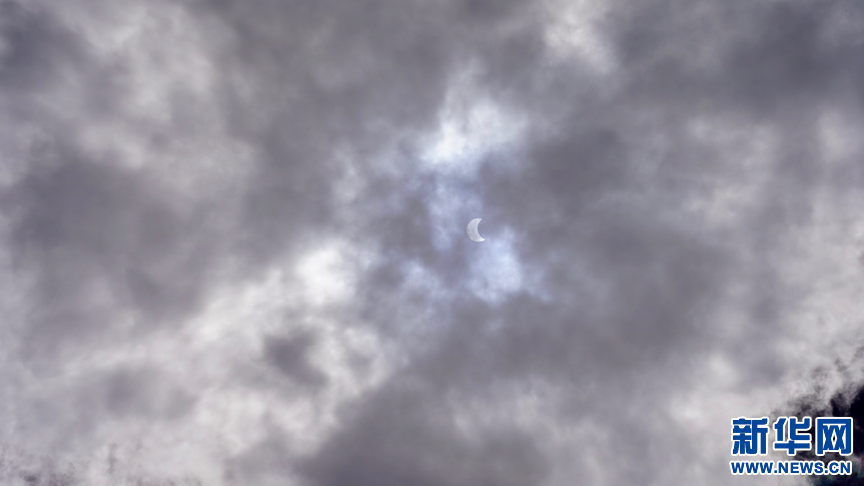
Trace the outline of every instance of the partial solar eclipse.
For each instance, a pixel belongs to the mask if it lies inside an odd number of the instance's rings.
[[[467,226],[466,231],[467,235],[472,241],[477,242],[482,242],[486,240],[479,233],[478,227],[480,222],[483,218],[475,218],[470,221]]]

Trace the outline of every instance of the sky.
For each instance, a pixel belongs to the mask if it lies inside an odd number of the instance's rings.
[[[848,408],[864,382],[864,83],[864,6],[853,0],[608,1],[584,0],[0,0],[0,483],[15,486],[339,486],[806,485],[807,477],[733,477],[730,419]],[[475,217],[485,242],[468,240],[465,225]]]

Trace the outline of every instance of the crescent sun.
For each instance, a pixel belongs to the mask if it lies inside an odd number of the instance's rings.
[[[466,231],[467,235],[472,241],[477,242],[482,242],[486,240],[479,233],[478,225],[483,218],[475,218],[470,221],[467,226]]]

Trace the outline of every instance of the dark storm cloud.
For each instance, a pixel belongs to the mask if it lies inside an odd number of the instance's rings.
[[[162,324],[188,312],[196,306],[202,279],[206,276],[209,245],[202,240],[207,233],[198,217],[184,218],[177,214],[133,174],[117,169],[93,166],[77,160],[77,153],[58,153],[58,161],[24,179],[7,193],[5,199],[14,210],[14,234],[11,246],[18,269],[24,280],[33,282],[29,324],[24,330],[24,353],[30,358],[38,360],[62,351],[64,344],[74,346],[110,331],[118,319],[115,306],[132,311],[143,327]],[[106,302],[93,294],[100,285],[112,289],[112,301]],[[166,269],[167,258],[177,263]]]
[[[48,14],[37,12],[32,12],[15,2],[4,2],[1,6],[3,18],[2,26],[5,43],[4,62],[0,77],[6,96],[10,94],[20,95],[37,92],[54,84],[62,74],[62,69],[86,60],[86,55],[82,52],[80,42],[76,36],[61,26]]]
[[[676,406],[690,398],[702,406],[715,401],[700,387],[727,379],[703,372],[712,356],[749,379],[732,387],[743,397],[779,381],[796,358],[786,351],[797,312],[829,271],[817,270],[802,283],[785,271],[803,250],[796,245],[828,209],[849,222],[842,202],[860,194],[859,148],[830,165],[820,144],[824,111],[860,114],[862,43],[834,32],[861,7],[845,2],[656,2],[612,5],[581,28],[595,32],[612,65],[607,74],[581,57],[555,57],[548,30],[577,7],[527,2],[237,2],[225,1],[147,4],[141,26],[170,19],[204,39],[150,52],[148,43],[96,42],[105,26],[82,11],[100,4],[74,3],[55,15],[48,8],[2,3],[3,52],[0,91],[7,112],[43,135],[19,142],[26,147],[0,197],[9,226],[3,248],[20,283],[9,363],[11,418],[26,424],[31,435],[3,431],[11,448],[98,462],[108,440],[136,441],[135,423],[209,431],[228,424],[245,433],[218,440],[219,452],[185,458],[189,485],[208,472],[223,484],[574,484],[672,484],[681,477],[655,465],[664,460],[689,481],[727,484],[732,478],[710,444],[679,425]],[[304,282],[248,306],[295,306],[296,317],[264,325],[218,304],[243,293],[269,271],[306,259],[309,248],[326,248],[331,237],[359,253],[354,286],[344,301],[303,302]],[[475,172],[450,173],[431,164],[422,147],[454,99],[467,105],[482,98],[506,108],[527,125],[512,154],[481,154]],[[522,279],[486,295],[473,287],[483,256],[510,250]],[[127,447],[122,467],[98,470],[112,480],[180,481],[181,473],[160,471],[159,460]],[[500,242],[512,233],[511,246],[475,245],[440,229],[441,211],[458,213],[460,223],[478,215]],[[334,369],[339,353],[334,338],[368,332],[381,347],[347,358],[347,369]],[[157,80],[174,56],[188,51],[208,61],[212,72],[186,64],[163,89]],[[36,475],[19,459],[2,473],[35,485],[60,481],[47,465]],[[388,361],[379,381],[363,389],[359,377],[379,357]],[[104,126],[129,128],[113,150],[98,150],[92,143],[121,132],[98,132]],[[151,355],[159,338],[181,350],[169,360]],[[320,420],[327,425],[301,439],[289,428]],[[215,329],[229,329],[232,348],[213,347]],[[188,146],[213,163],[196,166],[181,149]],[[71,370],[104,362],[101,372],[82,378]],[[223,164],[235,147],[247,147],[248,159]],[[133,365],[110,353],[116,347],[138,356]],[[136,81],[137,62],[150,67],[145,82]],[[248,398],[248,408],[232,408],[238,394]],[[159,165],[179,152],[184,163]],[[104,440],[106,423],[120,432]]]
[[[544,477],[544,461],[532,440],[519,431],[500,428],[468,435],[460,432],[453,422],[458,410],[451,410],[441,396],[430,395],[428,390],[398,386],[398,389],[387,389],[359,406],[351,423],[309,463],[300,465],[300,470],[307,470],[316,484],[333,485],[349,482],[360,485],[395,485],[408,483],[422,485],[500,484],[505,485],[540,484]]]
[[[326,382],[326,377],[312,365],[308,362],[309,348],[314,345],[314,338],[309,334],[286,338],[273,337],[265,343],[265,360],[287,376],[303,384],[320,386]]]

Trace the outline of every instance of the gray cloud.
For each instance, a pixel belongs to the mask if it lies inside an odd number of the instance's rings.
[[[326,376],[309,364],[308,359],[309,348],[314,345],[313,339],[308,335],[301,335],[289,339],[281,338],[271,338],[265,344],[265,360],[287,376],[303,384],[310,385],[323,385],[326,381]]]
[[[119,5],[83,0],[60,4],[4,2],[0,11],[0,116],[3,292],[1,478],[11,484],[537,484],[728,484],[747,481],[729,474],[729,418],[772,414],[804,395],[814,411],[863,382],[859,338],[864,225],[861,221],[861,58],[864,12],[855,2],[641,3],[444,1],[440,2],[150,2]],[[466,240],[463,225],[482,216],[483,245]]]
[[[352,413],[352,421],[310,461],[299,466],[318,484],[403,484],[407,482],[415,484],[539,484],[544,479],[545,463],[535,443],[521,431],[498,428],[469,435],[460,432],[452,420],[457,410],[448,410],[447,402],[423,389],[399,386],[377,394]]]

